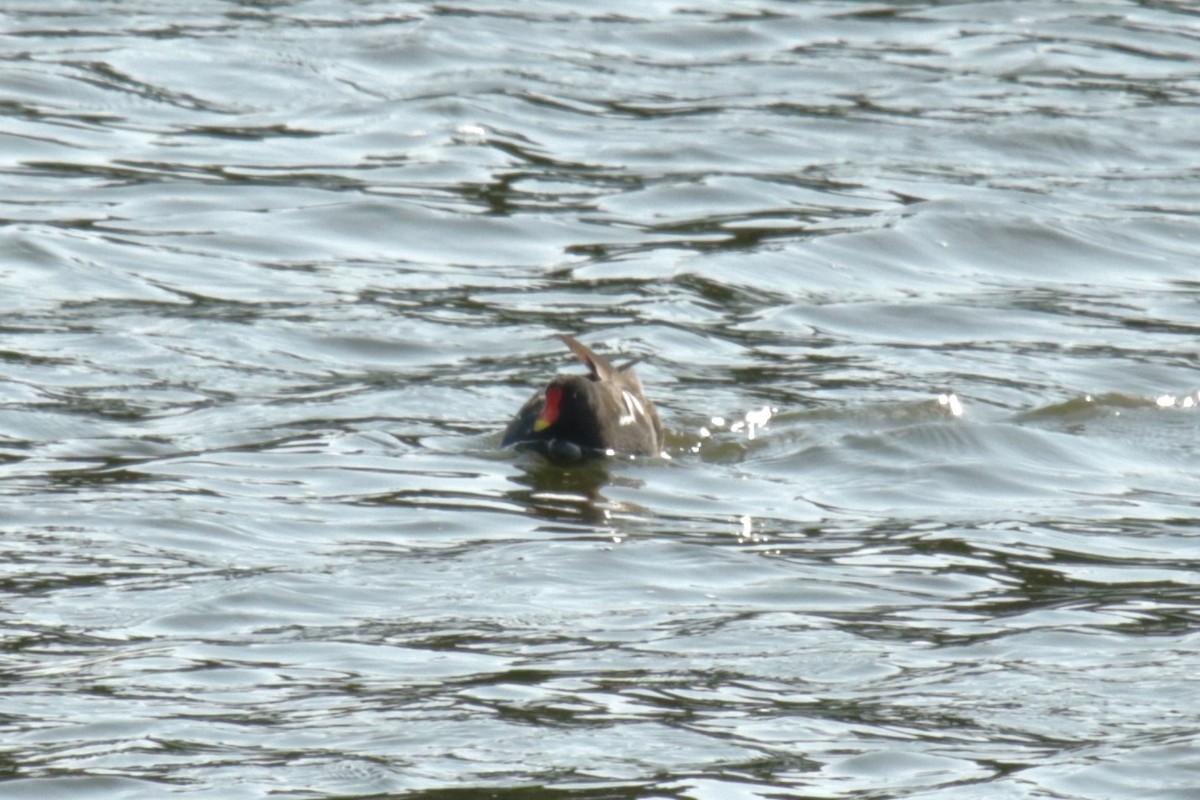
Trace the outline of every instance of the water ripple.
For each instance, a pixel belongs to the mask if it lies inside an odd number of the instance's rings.
[[[114,9],[56,2],[7,12],[1,77],[0,382],[0,636],[5,652],[0,790],[5,797],[356,796],[553,798],[904,797],[1183,797],[1194,790],[1192,678],[1198,665],[1195,538],[1196,365],[1195,20],[1181,5],[979,4],[607,3],[602,7],[199,2],[172,12],[135,0]],[[633,358],[668,427],[666,459],[610,460],[567,470],[499,449],[499,429],[535,386],[571,366],[554,332]]]

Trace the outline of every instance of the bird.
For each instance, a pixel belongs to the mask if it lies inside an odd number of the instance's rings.
[[[618,367],[569,335],[556,335],[590,371],[586,374],[558,374],[523,405],[504,431],[502,446],[538,452],[555,461],[572,462],[613,455],[659,456],[663,447],[663,427],[654,405],[645,395],[641,383],[633,369],[636,359]]]

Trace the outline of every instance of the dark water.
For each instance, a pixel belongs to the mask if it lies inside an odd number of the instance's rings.
[[[0,637],[0,795],[6,798],[622,798],[1196,798],[1200,789],[1200,574],[1197,465],[1200,403],[1200,15],[1191,3],[699,3],[53,2],[0,8]],[[639,369],[670,430],[669,457],[564,470],[498,450],[499,430],[534,387],[570,361],[550,333],[572,331],[603,352],[646,357]]]

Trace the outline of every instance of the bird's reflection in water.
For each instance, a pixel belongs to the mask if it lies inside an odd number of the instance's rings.
[[[640,482],[627,476],[611,474],[611,460],[602,458],[563,464],[529,452],[520,456],[519,472],[508,479],[520,486],[507,492],[508,498],[526,508],[529,513],[548,522],[597,524],[606,526],[611,524],[615,505],[602,495],[602,490],[609,485],[636,485]]]

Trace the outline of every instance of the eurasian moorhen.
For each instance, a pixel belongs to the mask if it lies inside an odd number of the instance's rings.
[[[531,449],[558,461],[575,461],[608,454],[660,455],[663,444],[662,425],[652,402],[644,396],[641,384],[632,367],[635,361],[617,367],[569,335],[558,336],[590,371],[588,375],[558,375],[526,402],[505,430],[501,446],[517,445],[520,449]]]

